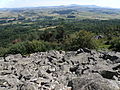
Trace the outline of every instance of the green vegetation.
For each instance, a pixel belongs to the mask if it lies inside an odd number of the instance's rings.
[[[107,49],[116,51],[120,51],[120,20],[117,18],[120,18],[120,14],[119,9],[115,9],[99,8],[100,7],[95,8],[91,8],[79,6],[70,6],[66,7],[57,7],[45,8],[17,9],[18,10],[14,9],[7,10],[11,12],[7,12],[3,10],[0,11],[1,16],[0,17],[0,56],[4,56],[6,54],[15,54],[20,53],[23,55],[41,51],[45,51],[54,49],[61,50],[67,50],[65,51],[72,50],[76,50],[80,48],[101,49]]]
[[[119,51],[120,53],[120,37],[118,38],[113,38],[111,42],[110,43],[111,46],[109,48],[115,51]]]
[[[27,24],[23,23],[19,24],[20,23],[15,24],[1,25],[0,28],[1,33],[0,34],[0,56],[2,56],[5,54],[15,54],[20,53],[23,55],[41,51],[45,51],[54,49],[61,50],[76,50],[80,48],[100,49],[108,49],[118,51],[120,51],[120,27],[120,20],[91,20],[87,19],[83,20],[69,19],[60,19],[58,20],[44,20],[33,22],[35,23]]]
[[[57,44],[51,43],[40,41],[33,41],[29,42],[31,41],[27,41],[25,42],[18,43],[16,44],[11,46],[6,53],[9,54],[10,53],[11,54],[15,54],[19,53],[23,55],[26,54],[28,54],[38,52],[43,52],[49,50],[57,49]]]
[[[97,45],[95,39],[93,38],[94,36],[94,34],[90,32],[84,31],[86,30],[82,30],[78,32],[73,34],[68,38],[65,40],[65,49],[68,50],[78,50],[80,48],[86,48],[93,49],[97,48]]]

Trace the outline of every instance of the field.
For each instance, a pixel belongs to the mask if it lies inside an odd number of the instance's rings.
[[[68,18],[72,19],[70,18],[83,19],[103,19],[101,20],[106,19],[119,19],[120,17],[120,9],[104,8],[96,6],[91,6],[87,5],[89,6],[75,5],[70,5],[68,6],[49,7],[43,7],[29,8],[25,8],[9,9],[0,9],[0,15],[1,19],[3,17],[16,17],[16,18],[20,16],[18,15],[20,15],[26,18],[27,19],[39,19],[50,18],[54,19],[63,18]]]

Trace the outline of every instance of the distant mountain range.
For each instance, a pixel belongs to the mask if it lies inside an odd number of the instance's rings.
[[[68,5],[52,6],[45,6],[35,7],[31,7],[15,8],[1,8],[0,11],[0,17],[17,17],[18,15],[19,14],[23,16],[32,18],[35,17],[44,17],[42,16],[47,17],[45,16],[50,17],[51,17],[51,16],[55,18],[66,18],[66,17],[81,19],[100,19],[104,20],[109,19],[120,19],[120,9],[106,7],[102,7],[94,5],[86,5],[70,4],[72,5]]]
[[[80,7],[93,8],[104,8],[117,9],[115,8],[107,7],[103,7],[95,5],[85,5],[73,4],[69,4],[71,5],[66,5],[54,6],[39,6],[40,9],[41,8],[50,8],[54,7],[52,8],[59,7]],[[38,7],[19,7],[22,8],[38,8]],[[15,9],[13,8],[0,8],[0,10],[3,9]]]
[[[71,5],[66,5],[54,6],[38,6],[41,7],[47,8],[52,7],[80,7],[93,8],[103,8],[116,9],[120,9],[118,8],[105,7],[94,5],[85,5],[73,4],[69,4]],[[31,6],[31,8],[32,8],[32,7]]]
[[[100,8],[100,6],[94,5],[81,5],[75,4],[72,4],[68,5],[64,5],[67,6],[76,6],[74,7],[78,6],[83,7],[87,7],[92,8],[90,7],[95,8]]]

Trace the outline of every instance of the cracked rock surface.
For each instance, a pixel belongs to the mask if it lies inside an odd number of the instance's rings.
[[[118,52],[97,51],[93,50],[85,49],[80,49],[77,51],[71,51],[67,52],[63,51],[56,51],[54,50],[46,52],[40,52],[31,54],[28,56],[23,56],[19,54],[15,55],[9,55],[6,57],[0,57],[0,90],[120,90],[120,53]]]

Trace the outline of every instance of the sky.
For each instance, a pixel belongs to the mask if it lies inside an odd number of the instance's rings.
[[[120,0],[0,0],[0,8],[12,8],[27,7],[31,7],[46,6],[52,6],[67,5],[73,4],[86,5],[95,5],[105,7],[120,8]]]

